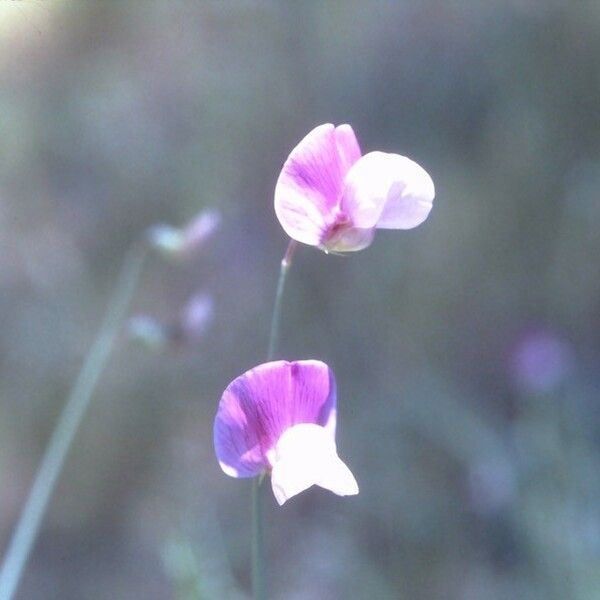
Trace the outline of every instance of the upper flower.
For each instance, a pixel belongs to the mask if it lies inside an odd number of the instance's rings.
[[[283,167],[275,188],[275,211],[282,226],[290,237],[300,242],[318,247],[325,251],[342,252],[360,250],[370,245],[376,228],[399,229],[410,229],[422,223],[430,212],[435,194],[433,180],[423,168],[408,158],[395,154],[372,152],[362,156],[356,137],[350,125],[323,124],[313,129],[291,152]]]
[[[214,444],[219,463],[224,472],[233,477],[253,477],[266,471],[271,473],[272,488],[277,501],[280,505],[293,496],[316,484],[342,496],[358,494],[358,486],[351,472],[338,456],[335,441],[336,413],[336,388],[334,374],[325,363],[313,359],[295,362],[279,361],[266,363],[249,370],[229,384],[222,396],[214,424]]]

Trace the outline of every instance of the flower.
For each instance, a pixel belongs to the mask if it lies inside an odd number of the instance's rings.
[[[169,343],[169,337],[167,329],[158,321],[149,315],[139,314],[130,318],[127,324],[127,331],[129,338],[145,347],[156,351],[163,350]]]
[[[548,329],[533,329],[521,337],[516,344],[511,357],[512,378],[517,387],[522,391],[535,394],[541,394],[553,392],[566,380],[573,365],[573,357],[571,347],[567,341],[554,332]]]
[[[294,362],[278,361],[262,364],[248,371],[229,384],[222,396],[214,424],[214,446],[219,464],[225,473],[233,477],[252,477],[270,471],[273,492],[279,505],[313,485],[320,486],[342,496],[358,494],[356,479],[338,456],[335,441],[336,413],[336,386],[333,372],[325,363],[315,360],[303,360]]]
[[[283,167],[275,188],[275,212],[283,228],[290,237],[300,242],[318,247],[326,252],[343,252],[360,250],[370,245],[376,229],[410,229],[422,223],[430,212],[435,194],[433,181],[425,170],[407,157],[381,152],[371,152],[363,156],[351,125],[323,124],[312,130],[291,152]]]
[[[202,338],[213,319],[214,311],[214,303],[212,297],[205,293],[197,293],[188,301],[183,310],[178,323],[182,337],[191,340],[198,340]]]
[[[188,258],[201,248],[212,236],[219,226],[221,216],[217,210],[207,209],[199,213],[183,228],[177,228],[170,225],[160,224],[151,227],[146,235],[151,246],[161,252],[167,257],[179,259]]]
[[[140,314],[134,316],[127,322],[127,331],[130,339],[152,350],[161,351],[188,346],[201,340],[213,319],[214,306],[212,297],[205,293],[198,293],[190,299],[177,317],[167,322],[162,322],[148,315]]]

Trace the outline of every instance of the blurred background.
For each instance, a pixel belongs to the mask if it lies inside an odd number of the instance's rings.
[[[99,327],[127,249],[157,222],[184,228],[202,210],[219,211],[219,228],[175,262],[153,252],[144,267],[130,312],[137,333],[156,338],[150,347],[132,342],[126,323],[70,453],[17,597],[32,600],[248,598],[249,591],[249,483],[224,476],[213,455],[212,422],[221,393],[232,378],[263,361],[279,264],[287,243],[272,209],[273,186],[288,152],[312,127],[323,122],[352,123],[364,152],[376,149],[408,155],[426,168],[436,182],[437,200],[426,224],[407,232],[379,231],[371,248],[349,257],[328,256],[307,246],[299,248],[286,290],[280,355],[288,359],[321,358],[334,368],[339,382],[338,448],[360,482],[360,496],[344,499],[314,488],[279,509],[267,488],[265,495],[269,584],[273,599],[537,600],[600,599],[600,200],[600,5],[596,0],[256,2],[0,0],[0,548],[5,548],[60,410]]]

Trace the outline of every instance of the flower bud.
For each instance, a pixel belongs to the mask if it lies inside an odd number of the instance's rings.
[[[563,383],[571,370],[573,359],[571,347],[568,342],[550,330],[537,330],[524,335],[517,343],[512,356],[512,374],[514,382],[518,388],[525,392],[542,394],[552,392]]]
[[[127,325],[127,329],[130,339],[149,349],[156,351],[162,350],[169,345],[171,336],[166,328],[154,318],[146,315],[136,315],[130,319]]]
[[[168,257],[174,257],[180,254],[184,246],[185,235],[183,231],[168,225],[160,224],[154,226],[149,229],[147,234],[148,240],[151,246],[163,254]]]
[[[183,245],[182,252],[186,254],[191,254],[199,249],[210,239],[217,229],[220,223],[221,218],[219,212],[213,209],[207,209],[198,214],[183,230]]]
[[[178,228],[165,224],[159,224],[152,227],[148,230],[147,237],[149,244],[168,258],[175,259],[183,259],[188,258],[201,248],[213,234],[216,230],[220,221],[220,214],[214,210],[203,210],[183,228]]]
[[[208,294],[201,293],[192,297],[184,308],[180,318],[181,328],[186,338],[196,339],[202,336],[206,330],[212,319],[214,307],[212,298]]]

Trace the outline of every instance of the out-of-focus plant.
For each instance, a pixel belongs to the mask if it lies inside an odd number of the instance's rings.
[[[166,255],[177,259],[190,256],[205,243],[218,224],[218,213],[207,211],[202,213],[178,234],[176,229],[170,228],[172,240],[170,244],[165,243],[164,235],[156,235],[157,228],[153,228],[140,240],[135,241],[126,257],[103,322],[56,423],[7,550],[0,571],[0,600],[11,600],[15,594],[36,538],[48,504],[70,448],[91,400],[94,391],[110,356],[138,282],[149,249],[161,250]],[[193,298],[177,325],[181,330],[197,332],[205,327],[212,311],[212,306],[207,296]],[[162,345],[162,330],[150,320],[138,319],[133,328],[149,345]],[[181,338],[181,331],[176,334]]]
[[[173,319],[164,323],[151,316],[144,314],[137,314],[130,318],[127,324],[128,333],[132,340],[152,350],[162,351],[168,348],[173,348],[191,345],[201,341],[212,319],[214,311],[214,304],[211,296],[203,292],[199,292],[191,297],[177,316]]]

